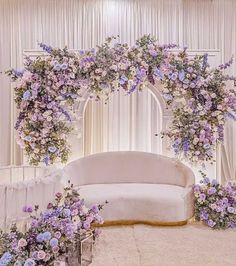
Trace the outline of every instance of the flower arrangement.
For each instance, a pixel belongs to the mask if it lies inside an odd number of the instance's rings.
[[[163,95],[169,105],[171,105],[174,117],[170,128],[164,132],[164,136],[168,136],[171,141],[171,145],[176,154],[186,158],[188,161],[196,163],[198,162],[203,163],[206,161],[213,161],[215,147],[218,142],[223,141],[224,137],[223,133],[224,129],[224,125],[227,117],[231,117],[236,121],[236,117],[233,115],[236,111],[236,91],[233,89],[228,89],[225,85],[226,81],[234,78],[223,74],[222,69],[227,68],[232,63],[232,59],[226,64],[214,69],[210,69],[207,60],[207,54],[203,56],[196,56],[192,59],[189,58],[185,49],[176,55],[171,54],[169,58],[169,68],[163,82],[164,86]]]
[[[198,184],[193,187],[195,198],[195,218],[197,221],[201,221],[205,224],[215,229],[221,229],[232,228],[236,227],[236,185],[229,183],[224,186],[219,184],[216,180],[210,181],[205,175],[203,180],[202,180],[200,185]]]
[[[213,156],[213,151],[217,142],[223,140],[223,130],[226,116],[234,117],[233,113],[236,109],[236,94],[234,90],[226,89],[224,82],[235,78],[223,75],[223,69],[231,65],[232,61],[215,69],[208,68],[207,55],[199,56],[189,59],[186,49],[176,54],[169,50],[177,46],[173,44],[161,45],[152,37],[146,35],[136,41],[135,45],[130,47],[126,44],[114,43],[115,37],[108,38],[105,43],[95,49],[84,51],[74,52],[67,49],[55,49],[44,44],[39,44],[48,55],[32,60],[26,57],[23,71],[17,71],[13,69],[7,72],[16,83],[15,92],[15,99],[19,113],[15,128],[17,132],[17,141],[29,157],[29,162],[36,165],[43,161],[47,166],[57,161],[66,162],[71,151],[66,137],[73,129],[70,122],[73,116],[72,107],[75,102],[83,100],[82,94],[85,90],[90,94],[90,98],[96,100],[109,97],[109,94],[116,90],[124,90],[129,94],[136,90],[141,90],[149,83],[154,84],[159,80],[163,85],[162,94],[167,104],[173,111],[174,117],[170,129],[163,132],[163,136],[169,139],[172,147],[178,156],[182,156],[192,162],[212,160]]]
[[[51,265],[58,265],[57,262],[60,258],[67,255],[69,248],[74,246],[79,237],[89,231],[93,234],[94,238],[98,237],[99,231],[96,229],[92,228],[93,224],[99,224],[103,223],[102,217],[98,214],[103,206],[95,204],[90,208],[87,208],[83,199],[81,199],[77,191],[73,189],[73,186],[68,186],[65,190],[64,197],[62,193],[57,193],[55,197],[55,202],[49,203],[46,210],[39,214],[39,216],[33,214],[33,208],[29,206],[24,207],[23,211],[31,214],[31,221],[28,229],[25,233],[19,232],[14,224],[9,233],[5,233],[1,232],[0,237],[0,265],[3,266],[12,265],[16,266]],[[36,214],[38,209],[38,205],[35,208]]]

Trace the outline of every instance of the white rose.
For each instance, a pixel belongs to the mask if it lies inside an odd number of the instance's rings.
[[[52,117],[50,116],[48,116],[47,119],[48,122],[52,121]]]

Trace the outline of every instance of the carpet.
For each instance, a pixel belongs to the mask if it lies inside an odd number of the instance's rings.
[[[94,248],[94,256],[92,266],[181,266],[236,266],[236,230],[232,229],[224,231],[216,231],[202,225],[196,224],[190,224],[190,225],[174,227],[154,227],[145,225],[123,226],[117,227],[117,226],[101,228],[102,232],[100,237],[97,241]]]

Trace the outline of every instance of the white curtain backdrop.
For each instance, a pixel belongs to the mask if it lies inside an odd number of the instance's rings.
[[[173,42],[182,45],[186,45],[191,49],[220,49],[222,62],[228,60],[232,54],[236,55],[236,0],[230,0],[112,0],[0,0],[0,71],[4,71],[10,67],[17,68],[22,67],[22,53],[24,49],[37,49],[37,41],[44,42],[53,46],[62,47],[66,45],[72,49],[84,49],[95,46],[103,42],[108,35],[119,35],[121,42],[133,43],[139,37],[144,34],[149,33],[157,37],[161,43]],[[21,153],[15,142],[13,127],[16,115],[14,109],[13,95],[9,80],[5,75],[0,73],[0,165],[19,164],[23,161]],[[222,157],[222,164],[230,169],[235,169],[236,162],[235,158],[236,150],[231,144],[232,136],[236,134],[235,127],[229,126],[227,130],[227,136]],[[226,179],[236,179],[235,171],[224,171],[224,173],[232,173],[222,177]],[[229,73],[236,74],[236,66],[235,62]]]
[[[162,113],[159,104],[148,88],[139,92],[135,92],[131,95],[127,95],[123,92],[116,92],[112,95],[110,97],[108,102],[104,101],[89,101],[85,111],[85,155],[105,151],[129,150],[144,151],[156,153],[161,153],[161,140],[160,136],[161,128],[161,121]]]

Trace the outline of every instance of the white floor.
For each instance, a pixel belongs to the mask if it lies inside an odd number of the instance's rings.
[[[102,234],[97,242],[95,246],[93,263],[90,266],[193,266],[236,266],[236,230],[216,231],[201,225],[192,225],[176,227],[154,227],[142,225],[115,227],[107,227],[102,229]]]

